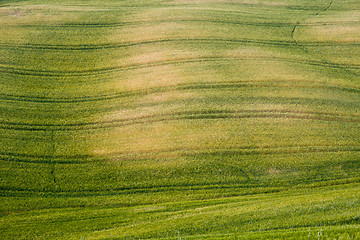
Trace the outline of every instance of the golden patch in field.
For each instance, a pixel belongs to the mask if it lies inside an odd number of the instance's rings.
[[[324,41],[345,42],[358,42],[360,39],[360,27],[358,26],[327,26],[325,27],[314,27],[309,30],[309,32],[313,35],[311,35],[314,39],[315,40],[320,41]]]
[[[183,92],[173,91],[175,92],[158,93],[152,94],[144,97],[141,102],[148,103],[159,103],[171,101],[180,100],[185,100],[191,98],[193,98],[197,96],[198,95],[193,92]]]
[[[281,173],[283,171],[278,169],[272,168],[271,168],[267,170],[267,173],[271,175],[277,175]]]
[[[284,6],[287,4],[283,2],[266,1],[250,0],[173,0],[172,4],[173,3],[184,4],[193,4],[216,3],[233,3],[251,5],[256,5],[275,6]]]

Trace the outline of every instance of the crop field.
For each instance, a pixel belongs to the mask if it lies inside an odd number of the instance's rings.
[[[360,0],[61,0],[55,1],[33,0],[0,0],[0,239],[301,239],[360,239]]]

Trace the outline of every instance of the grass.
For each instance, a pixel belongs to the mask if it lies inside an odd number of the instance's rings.
[[[360,135],[359,37],[358,2],[351,0],[282,1],[176,0],[71,1],[63,0],[51,3],[40,0],[0,1],[0,186],[0,238],[9,239],[359,239]]]

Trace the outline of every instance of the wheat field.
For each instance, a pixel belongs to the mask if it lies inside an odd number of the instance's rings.
[[[1,0],[0,5],[0,215],[0,239],[360,239],[360,2],[356,0],[100,0],[19,1]]]

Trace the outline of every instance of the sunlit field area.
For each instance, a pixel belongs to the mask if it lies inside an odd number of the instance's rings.
[[[360,239],[360,2],[356,0],[65,0],[54,1],[33,0],[0,0],[0,239],[287,239]]]

